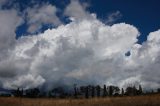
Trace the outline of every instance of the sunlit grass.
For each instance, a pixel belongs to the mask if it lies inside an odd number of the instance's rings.
[[[156,95],[141,96],[125,97],[111,97],[101,98],[83,99],[62,99],[44,98],[32,98],[34,99],[26,98],[20,98],[10,97],[4,98],[6,97],[0,97],[0,106],[160,106],[160,95],[158,94]]]

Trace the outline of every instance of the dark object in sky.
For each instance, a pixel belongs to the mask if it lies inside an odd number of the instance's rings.
[[[130,51],[129,51],[125,53],[125,56],[130,56],[131,55]]]

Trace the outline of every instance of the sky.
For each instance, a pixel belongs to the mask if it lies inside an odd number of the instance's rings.
[[[42,87],[47,90],[57,86],[65,86],[67,87],[72,86],[76,83],[80,85],[92,84],[94,85],[99,84],[116,85],[120,87],[125,87],[129,85],[134,85],[138,86],[140,84],[146,89],[155,89],[160,87],[160,82],[159,78],[160,74],[159,70],[160,66],[160,14],[158,14],[160,7],[160,0],[150,0],[146,1],[134,0],[63,0],[11,0],[0,0],[0,87],[8,89],[15,89],[19,87],[26,89],[37,87]]]
[[[150,1],[152,0],[145,1],[145,4],[144,1],[134,0],[135,1],[131,0],[101,0],[100,2],[96,0],[80,0],[84,3],[86,3],[86,2],[91,5],[86,9],[92,13],[96,13],[97,17],[101,20],[103,21],[107,20],[107,17],[112,13],[119,11],[121,15],[116,20],[117,24],[119,22],[125,22],[133,25],[137,27],[141,33],[141,35],[139,38],[138,44],[139,43],[143,43],[147,38],[148,33],[154,30],[157,30],[160,26],[160,20],[159,22],[160,17],[159,13],[160,7],[159,8],[160,1],[158,0]],[[60,3],[59,0],[40,0],[42,1],[33,0],[37,2],[37,3],[42,2],[48,2],[53,5],[55,5],[59,8],[63,10],[60,10],[63,11],[66,6],[69,2],[69,0],[62,0]],[[19,3],[21,10],[21,11],[25,9],[31,5],[31,0],[21,1],[23,0],[13,0],[17,3]],[[18,30],[17,28],[17,37],[24,35],[26,32],[26,27],[24,23]],[[59,18],[62,18],[61,21],[66,22],[68,21],[60,15],[62,15],[62,13],[60,11],[59,15],[60,14]],[[44,28],[42,31],[46,30],[48,27],[49,26],[44,26]]]

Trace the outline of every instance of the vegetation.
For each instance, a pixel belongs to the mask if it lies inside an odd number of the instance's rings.
[[[13,90],[13,95],[9,97],[8,95],[5,97],[1,95],[0,100],[0,106],[160,106],[160,90],[159,87],[155,93],[154,91],[148,92],[144,92],[141,85],[137,87],[133,86],[129,86],[124,90],[123,88],[119,89],[119,87],[111,85],[109,86],[103,85],[102,87],[99,85],[95,86],[91,85],[83,86],[79,86],[79,87],[75,84],[74,83],[73,89],[74,90],[70,92],[66,92],[63,87],[58,87],[51,90],[47,92],[43,92],[36,88],[24,90],[21,88],[16,89],[18,90]]]
[[[84,98],[88,99],[89,98],[93,98],[98,97],[96,98],[104,97],[108,97],[125,96],[133,96],[142,95],[153,94],[154,92],[155,91],[148,92],[144,92],[141,85],[137,86],[139,87],[133,86],[128,86],[125,90],[122,88],[120,89],[119,87],[111,85],[109,86],[103,85],[102,87],[99,85],[93,86],[95,85],[79,86],[79,87],[75,84],[74,84],[73,88],[74,89],[68,92],[62,87],[52,88],[54,89],[44,92],[41,91],[37,88],[29,89],[25,90],[18,88],[17,90],[13,90],[12,93],[14,97],[20,97],[37,98],[41,97],[58,98]],[[160,90],[159,87],[155,93],[160,93]],[[4,93],[3,96],[5,96]]]
[[[152,94],[154,95],[138,96],[132,96],[114,97],[97,98],[83,99],[77,99],[69,98],[65,99],[47,98],[24,98],[18,97],[20,98],[13,97],[9,97],[3,98],[5,97],[0,97],[0,106],[160,106],[160,94]]]

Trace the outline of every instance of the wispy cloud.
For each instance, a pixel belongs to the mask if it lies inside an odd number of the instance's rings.
[[[109,25],[113,24],[118,20],[121,18],[122,18],[122,13],[121,15],[120,11],[115,11],[117,12],[114,12],[108,15],[106,21],[105,19],[105,23]]]

